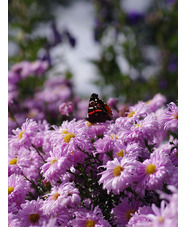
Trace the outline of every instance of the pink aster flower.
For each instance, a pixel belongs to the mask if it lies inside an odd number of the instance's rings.
[[[137,161],[128,159],[129,158],[124,157],[120,160],[119,161],[116,157],[114,160],[110,161],[108,161],[106,165],[102,166],[102,167],[106,168],[106,170],[98,174],[101,174],[101,177],[99,181],[99,184],[103,183],[103,189],[107,189],[108,193],[109,193],[112,189],[113,193],[117,194],[122,191],[131,184],[134,180],[135,174],[135,170],[137,167]]]
[[[178,220],[177,215],[173,217],[168,213],[170,212],[172,213],[165,201],[163,200],[161,203],[160,208],[156,207],[155,203],[154,205],[153,203],[152,206],[153,214],[149,214],[145,216],[151,220],[152,224],[152,226],[157,227],[169,227],[167,226],[173,227],[177,227],[178,225]],[[177,211],[177,207],[172,208]]]
[[[22,147],[17,151],[18,150],[9,149],[8,158],[8,174],[9,176],[13,174],[13,173],[20,174],[22,173],[24,169],[29,167],[31,165],[30,156],[30,151],[27,149],[23,147]]]
[[[66,170],[69,169],[70,169],[71,164],[68,159],[64,156],[63,156],[61,151],[57,148],[54,148],[53,151],[50,151],[50,155],[47,159],[45,164],[41,166],[41,171],[43,174],[43,176],[45,179],[53,184],[59,180],[62,174],[65,174]]]
[[[73,121],[67,122],[69,121],[64,121],[60,127],[53,127],[56,129],[53,132],[50,140],[53,147],[57,147],[61,150],[63,155],[64,155],[71,161],[72,165],[76,165],[79,162],[83,162],[83,161],[86,156],[81,150],[88,151],[86,152],[91,152],[93,148],[91,141],[91,136],[90,131],[86,125],[85,121],[83,120],[76,121],[76,119],[71,120]]]
[[[41,101],[51,104],[54,104],[54,107],[58,109],[58,106],[63,102],[68,101],[71,96],[72,92],[70,87],[66,82],[63,77],[54,77],[45,81],[44,86],[44,90],[35,93],[35,99]]]
[[[131,218],[129,220],[128,224],[125,226],[130,227],[152,227],[152,223],[150,219],[147,216],[147,214],[152,214],[153,212],[151,207],[142,206],[144,207],[139,207],[137,211],[133,214],[131,214]]]
[[[46,215],[44,215],[42,208],[43,203],[44,201],[40,199],[36,200],[28,201],[26,201],[26,203],[21,205],[21,209],[18,214],[18,217],[20,221],[20,226],[24,227],[33,226],[42,226],[43,221],[47,219]]]
[[[178,191],[177,187],[170,185],[167,187],[171,192],[173,194],[167,194],[163,192],[160,192],[159,190],[160,198],[163,199],[164,199],[170,203],[167,204],[166,211],[166,218],[168,218],[168,219],[173,221],[169,222],[173,224],[172,226],[178,226]]]
[[[139,100],[138,104],[137,104],[133,106],[129,107],[129,111],[127,117],[126,116],[127,120],[126,124],[129,124],[135,122],[136,120],[143,119],[149,114],[151,113],[151,110],[150,109],[144,102],[140,101]]]
[[[128,222],[132,216],[138,209],[139,205],[140,207],[140,202],[138,202],[134,200],[130,203],[128,201],[125,197],[124,199],[122,199],[120,204],[119,205],[115,205],[112,211],[113,212],[116,219],[116,223],[120,225],[118,226],[122,226],[124,227]]]
[[[78,189],[74,187],[73,183],[66,183],[61,185],[57,187],[54,186],[51,190],[51,192],[46,196],[48,196],[43,206],[43,209],[47,215],[49,213],[54,214],[60,212],[66,208],[67,207],[74,207],[80,204],[80,198]]]
[[[171,175],[173,170],[173,166],[170,160],[168,155],[165,153],[159,152],[159,150],[155,150],[150,156],[150,159],[146,159],[144,162],[139,164],[139,168],[137,170],[137,178],[138,184],[137,182],[138,187],[136,187],[136,191],[137,193],[141,193],[142,195],[145,193],[145,189],[150,190],[154,190],[159,189],[163,186],[163,182],[167,182]]]
[[[165,129],[168,130],[176,131],[178,127],[178,108],[175,103],[172,102],[168,105],[169,111],[166,112],[166,119],[167,121],[165,123]]]
[[[26,119],[26,120],[23,124],[21,128],[22,129],[18,128],[15,130],[13,130],[13,134],[14,134],[9,140],[9,145],[14,148],[17,149],[18,149],[22,146],[29,148],[31,145],[31,140],[32,138],[38,130],[37,125],[37,123],[31,119]]]
[[[80,194],[78,189],[73,186],[75,185],[71,182],[68,182],[60,186],[62,190],[62,196],[63,198],[61,204],[62,207],[74,207],[80,204],[81,199],[79,194]]]
[[[20,221],[17,217],[17,214],[9,213],[8,216],[8,226],[11,227],[16,227],[20,226]]]
[[[34,180],[36,183],[37,178],[39,178],[40,174],[39,170],[42,165],[43,165],[43,161],[36,151],[34,147],[33,149],[32,146],[29,151],[30,151],[30,159],[29,161],[31,162],[30,166],[27,167],[23,169],[23,171],[24,175],[28,177],[30,180]]]
[[[160,108],[165,104],[166,100],[165,96],[164,96],[159,93],[157,94],[150,100],[146,102],[146,103],[150,109],[154,112],[158,109]]]
[[[126,142],[139,142],[143,145],[145,140],[152,142],[153,142],[154,137],[155,137],[158,130],[158,123],[156,118],[154,114],[152,113],[150,114],[142,120],[139,120],[135,122],[132,126],[128,127],[128,130],[124,132],[121,136],[122,139]]]
[[[72,102],[66,102],[62,103],[59,107],[59,110],[60,114],[65,116],[69,116],[69,114],[73,112],[74,108],[74,106]]]
[[[8,199],[9,205],[10,205],[15,202],[18,207],[25,201],[26,195],[29,191],[30,187],[30,183],[26,180],[20,175],[12,174],[8,179]]]
[[[79,210],[74,212],[75,219],[74,219],[70,221],[71,226],[76,227],[87,227],[91,226],[100,227],[111,227],[111,226],[103,217],[101,210],[100,211],[99,207],[95,207],[94,210],[87,211],[86,209],[79,209]]]
[[[49,65],[48,61],[44,61],[38,60],[36,61],[31,63],[31,68],[32,74],[36,74],[41,75],[47,70]]]
[[[19,74],[20,78],[23,79],[27,78],[28,76],[32,74],[31,65],[31,63],[27,61],[23,61],[21,62],[16,64],[12,66],[10,70],[11,72]]]
[[[114,158],[116,157],[120,159],[125,156],[130,159],[137,160],[140,158],[140,159],[144,160],[149,157],[149,153],[147,149],[141,146],[140,144],[136,143],[132,143],[125,145],[125,144],[120,142],[120,140],[116,141],[115,145],[117,149],[118,150],[114,150],[114,155],[113,153]]]

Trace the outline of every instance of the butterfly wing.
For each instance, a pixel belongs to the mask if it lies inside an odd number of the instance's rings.
[[[112,120],[112,111],[110,107],[101,100],[99,99],[97,94],[93,93],[90,98],[88,112],[88,118],[86,118],[90,123],[105,122],[107,120]]]

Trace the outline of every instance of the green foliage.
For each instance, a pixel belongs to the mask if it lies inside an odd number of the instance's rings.
[[[136,12],[128,12],[123,9],[120,0],[107,2],[105,1],[95,1],[95,6],[98,23],[95,33],[99,31],[98,40],[101,46],[101,54],[99,58],[92,61],[97,67],[101,82],[95,81],[103,90],[104,86],[112,85],[112,95],[117,97],[124,96],[128,102],[134,103],[140,99],[147,100],[157,93],[162,93],[170,100],[177,101],[177,82],[178,78],[177,73],[178,43],[178,15],[177,2],[171,4],[162,0],[157,1],[153,1],[149,9],[144,14],[140,14]],[[118,62],[118,57],[119,57],[126,61],[129,69],[125,73],[121,71],[121,66]],[[150,58],[148,50],[152,48],[158,53],[155,60]],[[114,37],[109,39],[109,43],[104,41],[114,32]],[[109,11],[103,13],[102,10],[106,3],[108,5],[104,9]],[[107,15],[111,15],[108,19]]]

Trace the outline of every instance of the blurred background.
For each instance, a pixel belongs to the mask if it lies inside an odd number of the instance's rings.
[[[84,117],[85,111],[80,113],[83,108],[87,110],[87,102],[92,92],[98,93],[105,101],[112,97],[123,103],[133,104],[140,100],[146,101],[152,98],[155,94],[160,93],[165,96],[168,102],[172,101],[177,102],[178,96],[178,4],[176,0],[70,0],[27,0],[23,1],[17,0],[9,0],[8,10],[9,16],[9,113],[14,125],[17,119],[21,119],[20,112],[26,112],[29,117],[45,118],[50,122],[56,123],[53,119],[57,118],[58,114],[54,113],[56,107],[59,113],[59,107],[61,103],[73,102],[76,111],[79,107],[79,118]],[[60,113],[63,117],[69,114]]]

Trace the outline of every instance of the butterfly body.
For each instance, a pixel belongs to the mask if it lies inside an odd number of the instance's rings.
[[[89,102],[88,113],[88,118],[85,119],[91,123],[104,122],[108,120],[112,120],[113,119],[112,112],[111,108],[105,103],[101,100],[99,99],[97,94],[93,93],[90,98]]]

